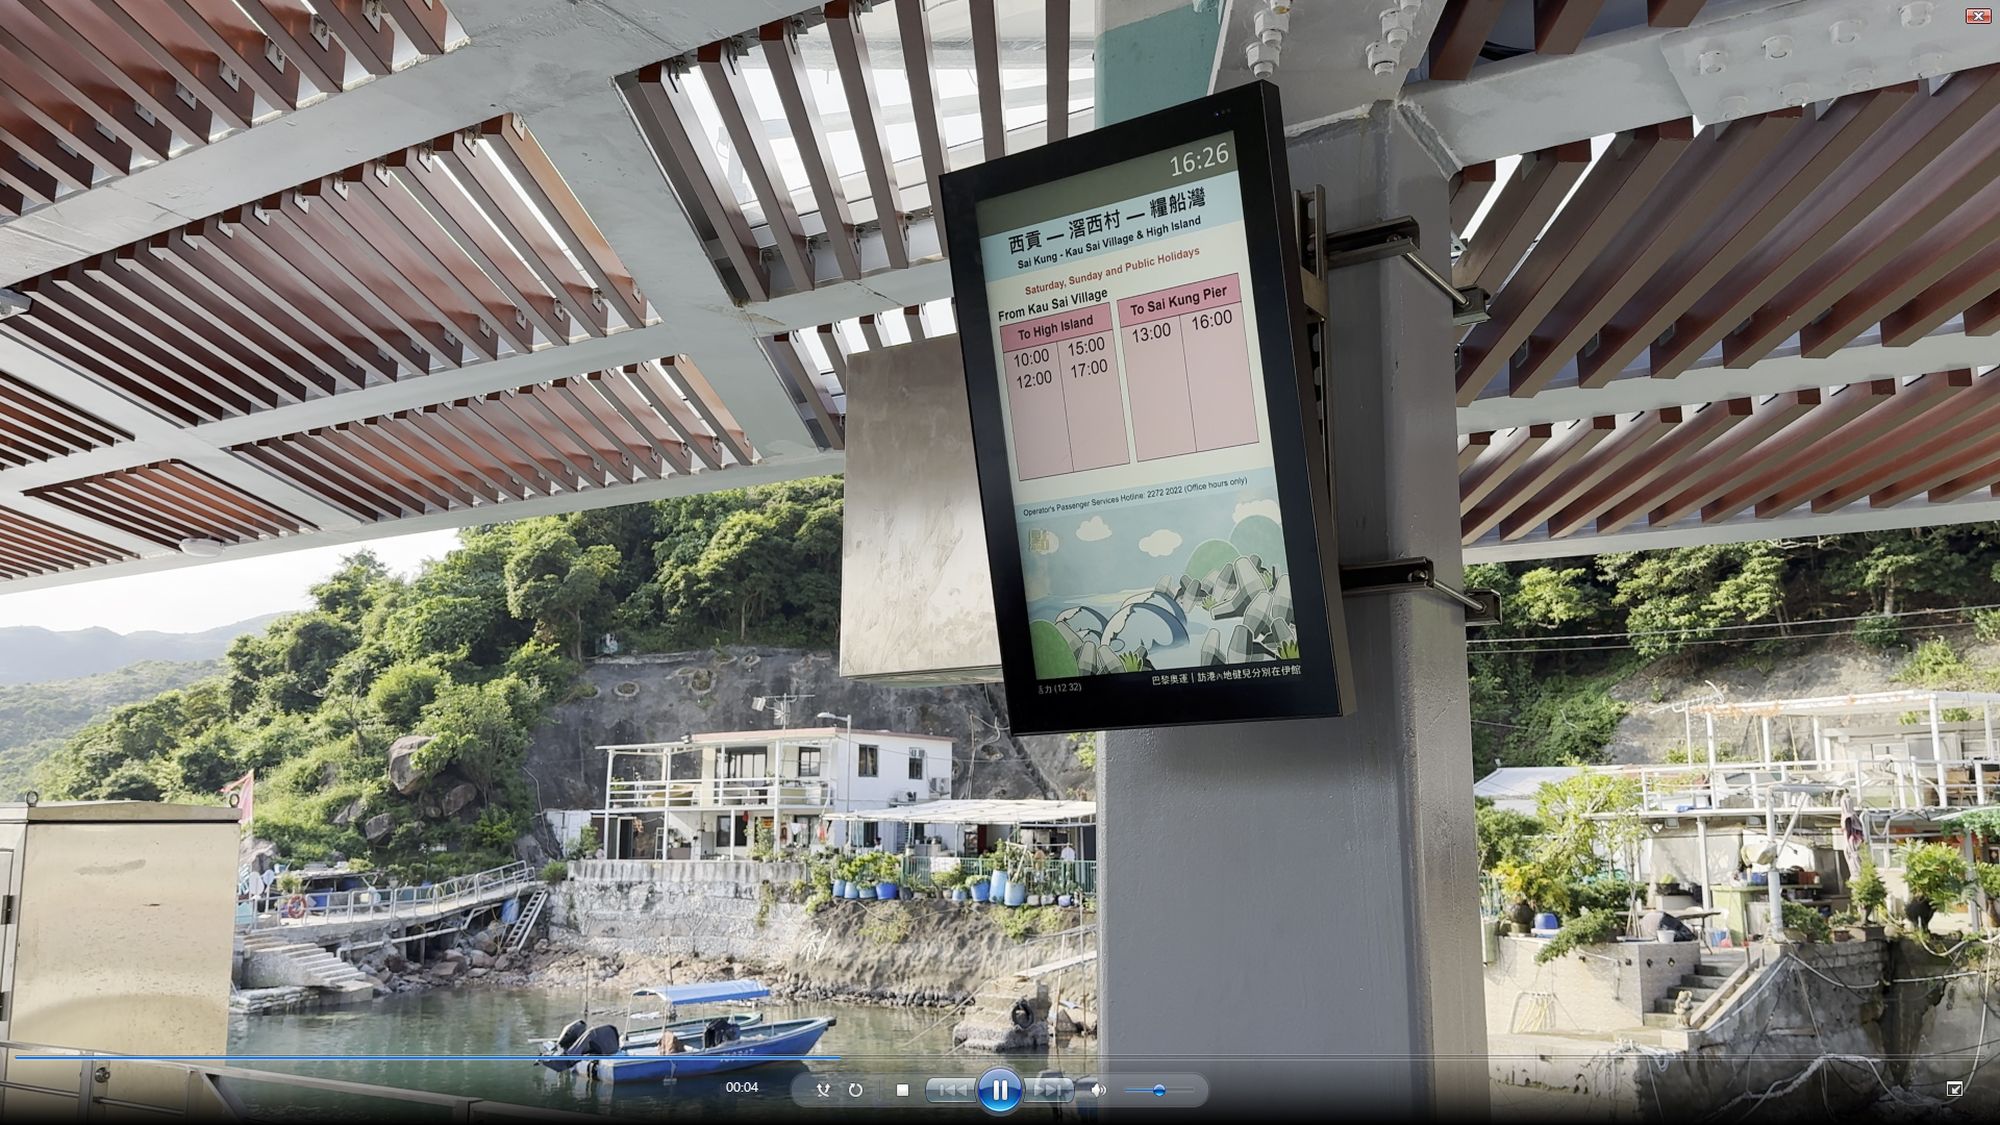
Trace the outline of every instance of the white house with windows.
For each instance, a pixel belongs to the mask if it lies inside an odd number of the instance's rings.
[[[855,846],[900,849],[909,826],[899,822],[833,820],[832,814],[901,807],[951,797],[952,739],[902,732],[819,727],[698,734],[675,742],[607,746],[604,806],[594,812],[607,859],[745,858],[754,852],[761,834],[768,834],[775,847]]]

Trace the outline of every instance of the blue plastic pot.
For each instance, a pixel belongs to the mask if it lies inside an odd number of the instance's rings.
[[[1023,905],[1028,897],[1025,885],[1019,882],[1009,882],[1006,888],[1004,903],[1010,907],[1017,907]]]
[[[858,885],[851,882],[849,882],[842,897],[848,900],[855,900],[861,898]]]
[[[1539,930],[1557,930],[1560,925],[1557,915],[1553,913],[1545,912],[1536,914],[1533,923],[1533,928]]]
[[[953,888],[951,897],[953,901],[963,902],[968,901],[971,897],[965,887]]]
[[[981,903],[988,902],[991,888],[989,880],[981,879],[969,884],[967,888],[970,894],[972,901]]]
[[[1057,905],[1063,907],[1071,907],[1074,903],[1073,896],[1065,894],[1057,897]]]
[[[857,883],[856,888],[858,893],[857,897],[864,900],[875,900],[878,896],[876,885],[863,883]]]
[[[895,882],[883,881],[876,884],[876,895],[879,899],[892,900],[899,898],[899,887]]]
[[[990,874],[989,879],[991,886],[991,896],[994,901],[1004,901],[1007,891],[1009,881],[1006,872],[999,870],[995,870]]]
[[[836,879],[833,883],[833,897],[841,899],[848,897],[847,891],[850,884],[847,880],[841,879]]]

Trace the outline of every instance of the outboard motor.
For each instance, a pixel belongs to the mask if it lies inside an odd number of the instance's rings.
[[[617,1054],[622,1043],[619,1029],[612,1025],[599,1025],[590,1029],[582,1038],[581,1042],[569,1053],[587,1056],[609,1056]]]
[[[584,1020],[578,1018],[563,1028],[556,1040],[554,1054],[559,1055],[569,1055],[574,1053],[572,1049],[582,1039],[588,1027]]]
[[[736,1025],[726,1017],[719,1017],[709,1021],[704,1028],[703,1037],[703,1049],[716,1047],[736,1040],[740,1037]]]

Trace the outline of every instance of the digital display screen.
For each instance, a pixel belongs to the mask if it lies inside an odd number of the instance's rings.
[[[980,454],[989,533],[1004,519],[1010,559],[996,559],[995,584],[1011,708],[1015,696],[1186,699],[1189,688],[1243,700],[1292,697],[1331,666],[1318,539],[1324,531],[1306,479],[1293,305],[1298,281],[1254,260],[1253,248],[1275,234],[1268,145],[1254,116],[1249,131],[1221,127],[1119,159],[1104,160],[1104,146],[1053,145],[1098,161],[1094,166],[979,198],[971,205],[978,274],[952,254],[977,444],[999,446],[1003,459]],[[1246,194],[1246,140],[1261,188]],[[1299,614],[1301,567],[1310,612]]]
[[[1107,674],[1215,669],[1222,675],[1302,675],[1254,317],[1244,307],[1250,273],[1233,136],[1224,133],[1079,177],[986,201],[978,210],[987,301],[1004,389],[1002,403],[1036,677],[1051,682]]]

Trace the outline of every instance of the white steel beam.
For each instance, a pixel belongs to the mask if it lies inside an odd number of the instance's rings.
[[[1507,543],[1493,535],[1465,547],[1465,563],[1518,561],[1711,544],[1826,536],[1846,533],[2000,520],[2000,500],[1983,489],[1963,498],[1938,504],[1914,499],[1888,508],[1871,508],[1864,497],[1848,507],[1824,514],[1814,514],[1805,506],[1783,516],[1760,520],[1749,514],[1711,524],[1693,522],[1655,529],[1639,524],[1609,535],[1581,534],[1551,540],[1542,533]]]
[[[1672,379],[1648,378],[1643,354],[1621,377],[1595,390],[1574,385],[1572,365],[1555,386],[1529,398],[1513,398],[1502,393],[1480,399],[1457,411],[1460,433],[1497,430],[1538,422],[1561,421],[1595,414],[1632,412],[1746,396],[1758,397],[1794,390],[1845,385],[1876,378],[1908,376],[1956,368],[1982,368],[2000,364],[2000,337],[1971,337],[1964,334],[1956,318],[1908,347],[1892,348],[1881,346],[1878,329],[1873,329],[1832,357],[1814,360],[1801,355],[1795,340],[1747,369],[1725,370],[1719,347],[1684,374]]]
[[[1899,19],[1898,6],[1865,0],[1710,0],[1687,29],[1661,29],[1642,25],[1586,38],[1572,55],[1529,55],[1481,64],[1467,80],[1411,83],[1403,92],[1403,105],[1459,167],[1692,115],[1703,122],[1733,119],[2000,61],[2000,35],[1968,33],[1960,12],[1943,4],[1903,6],[1922,15]]]
[[[786,462],[731,467],[720,475],[675,473],[634,484],[539,496],[498,505],[483,504],[438,511],[379,523],[350,522],[346,527],[230,545],[216,558],[204,559],[161,550],[155,542],[115,536],[93,521],[57,520],[50,513],[69,515],[57,506],[39,503],[18,505],[23,512],[121,547],[138,543],[154,554],[139,559],[0,583],[0,593],[6,594],[206,563],[271,555],[294,550],[364,543],[395,536],[606,507],[701,493],[720,487],[745,487],[794,479],[801,476],[840,472],[844,459],[838,454],[816,454]],[[0,503],[13,508],[18,502],[10,498]]]

